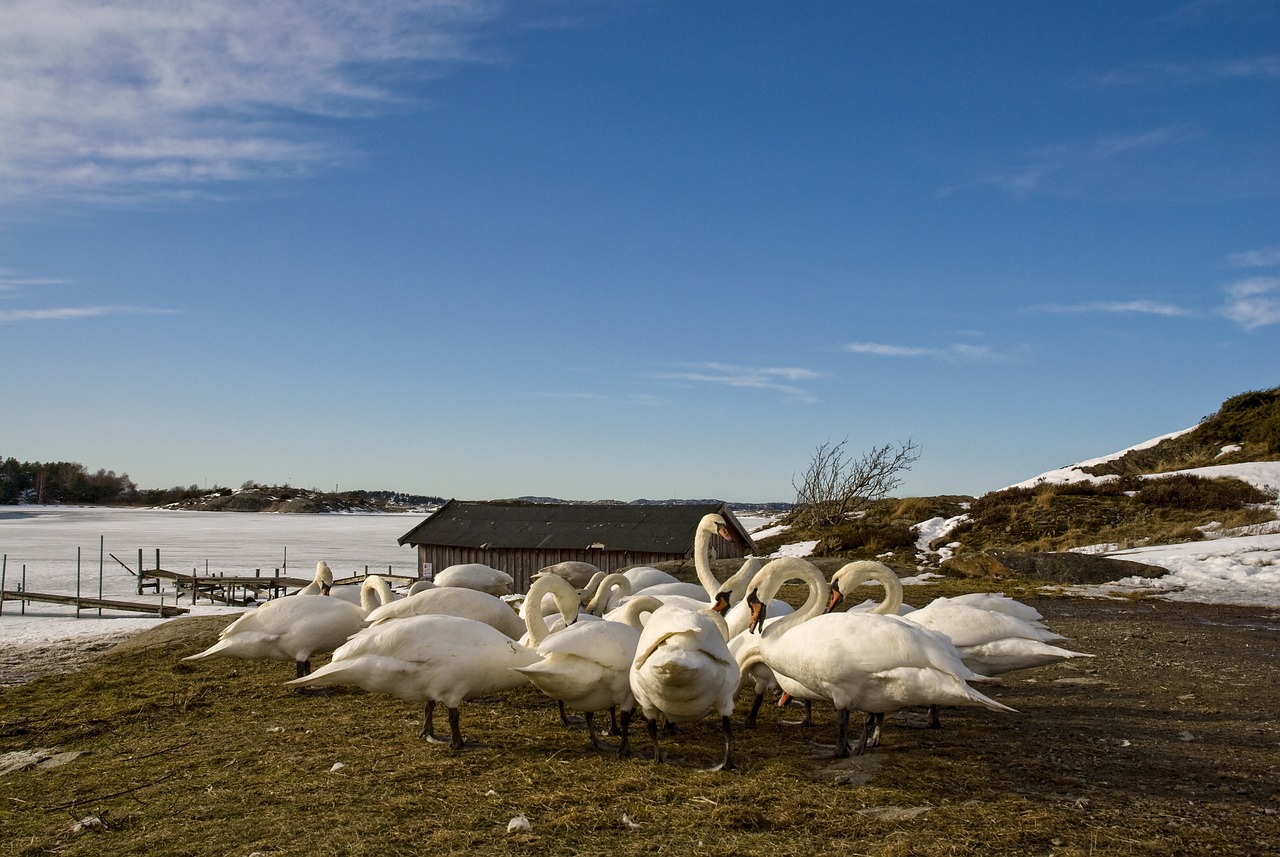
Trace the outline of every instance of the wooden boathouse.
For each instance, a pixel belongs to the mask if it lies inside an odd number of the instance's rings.
[[[416,546],[419,577],[428,569],[436,573],[454,564],[481,563],[506,572],[514,578],[514,591],[526,592],[532,575],[544,567],[566,561],[586,561],[609,573],[632,566],[691,559],[696,526],[705,514],[719,513],[729,526],[733,539],[713,538],[712,559],[743,557],[756,551],[754,542],[726,503],[653,505],[641,504],[550,504],[515,501],[484,502],[450,500],[398,540],[398,544]]]

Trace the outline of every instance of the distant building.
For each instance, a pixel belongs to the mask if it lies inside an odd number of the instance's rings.
[[[526,592],[532,575],[543,567],[566,561],[585,561],[608,573],[632,566],[691,559],[695,532],[701,517],[712,512],[722,515],[729,526],[734,539],[712,538],[712,559],[743,557],[756,551],[756,545],[725,503],[690,505],[592,504],[548,504],[521,502],[470,502],[450,500],[398,540],[398,544],[416,546],[419,577],[427,566],[436,572],[455,564],[482,563],[509,573],[515,580],[514,590]]]

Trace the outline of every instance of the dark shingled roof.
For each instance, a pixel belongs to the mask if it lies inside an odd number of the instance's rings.
[[[755,544],[725,503],[690,505],[578,504],[539,504],[519,502],[471,502],[451,500],[399,539],[398,544],[504,549],[583,550],[593,546],[603,550],[682,554],[689,554],[698,523],[705,514],[716,513],[722,515],[748,554],[755,552]]]

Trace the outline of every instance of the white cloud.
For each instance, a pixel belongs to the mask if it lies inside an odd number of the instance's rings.
[[[1042,311],[1054,313],[1125,313],[1148,314],[1166,317],[1183,317],[1192,315],[1191,311],[1175,305],[1145,300],[1135,300],[1131,301],[1110,301],[1092,302],[1070,305],[1051,304],[1040,307]]]
[[[495,0],[384,0],[375,4],[341,0],[191,0],[178,4],[122,0],[5,0],[0,17],[0,204],[36,198],[116,200],[178,195],[219,182],[299,174],[344,157],[344,151],[306,127],[308,118],[370,115],[402,103],[399,82],[446,65],[480,58],[472,30],[495,14]]]
[[[1154,62],[1128,66],[1111,71],[1099,77],[1096,82],[1104,86],[1135,86],[1167,83],[1178,84],[1201,84],[1243,79],[1268,79],[1280,77],[1280,55],[1265,56],[1190,63]]]
[[[703,383],[780,392],[792,398],[807,402],[817,401],[811,394],[797,383],[822,378],[821,372],[797,367],[747,367],[711,362],[688,365],[680,371],[660,373],[656,376],[661,380],[685,383]]]
[[[1226,261],[1231,267],[1250,268],[1272,267],[1280,264],[1280,245],[1265,248],[1255,249],[1229,255]]]
[[[32,321],[47,321],[66,320],[125,314],[166,314],[174,311],[130,306],[86,306],[84,307],[71,307],[13,310],[0,310],[0,323],[10,323]]]
[[[1248,330],[1252,330],[1280,322],[1280,277],[1256,277],[1237,282],[1227,287],[1228,301],[1222,309],[1223,315]]]
[[[886,357],[925,358],[939,359],[956,362],[968,362],[997,361],[1009,359],[1011,355],[1004,355],[988,346],[960,343],[937,347],[906,346],[872,342],[853,342],[843,346],[842,350],[852,353]]]

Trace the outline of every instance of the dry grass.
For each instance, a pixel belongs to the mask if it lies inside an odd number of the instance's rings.
[[[90,668],[0,690],[0,752],[49,747],[86,752],[68,765],[0,776],[0,854],[147,855],[652,854],[1085,855],[1280,854],[1275,659],[1280,653],[1280,624],[1266,610],[1055,600],[1035,602],[1053,624],[1098,658],[1009,677],[991,692],[1021,714],[948,710],[942,731],[905,728],[914,712],[890,717],[884,747],[847,764],[813,758],[813,742],[832,738],[833,714],[818,707],[812,731],[782,723],[797,712],[763,711],[759,730],[737,730],[739,770],[713,775],[694,770],[718,758],[718,733],[711,720],[684,728],[663,746],[681,761],[657,767],[647,759],[648,737],[636,736],[637,757],[624,761],[589,749],[584,732],[560,727],[551,702],[530,690],[465,705],[462,728],[478,744],[457,752],[417,740],[420,712],[402,702],[352,689],[305,697],[283,689],[290,665],[234,661],[181,664],[178,658],[207,646],[224,620],[179,619],[94,660]],[[104,819],[105,830],[75,833],[72,824],[91,815]],[[531,831],[507,833],[510,818],[530,818]]]

